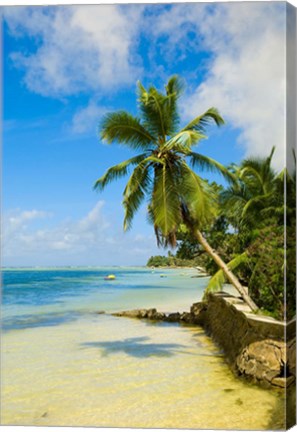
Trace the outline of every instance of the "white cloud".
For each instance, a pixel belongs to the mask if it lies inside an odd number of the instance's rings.
[[[214,17],[209,17],[209,22],[205,21],[205,35],[216,56],[207,79],[198,89],[190,100],[194,107],[205,107],[210,102],[219,107],[222,112],[233,126],[241,129],[240,142],[244,147],[246,155],[259,156],[267,156],[273,145],[277,147],[274,162],[280,170],[284,165],[285,133],[285,97],[286,93],[285,48],[285,6],[266,4],[256,5],[252,3],[241,3],[233,7],[224,8]],[[214,28],[219,28],[221,32],[216,32],[213,37]]]
[[[11,212],[6,215],[2,222],[4,234],[4,245],[12,238],[27,229],[28,223],[34,220],[39,219],[43,219],[51,216],[50,213],[33,209],[29,211],[21,211],[19,210],[15,212]]]
[[[39,8],[9,8],[4,11],[10,30],[16,36],[31,35],[36,42],[35,53],[16,52],[13,56],[15,64],[25,69],[25,83],[32,90],[45,95],[62,97],[84,91],[100,92],[109,92],[114,89],[134,83],[143,73],[139,38],[144,35],[147,39],[149,66],[145,76],[151,77],[154,72],[156,80],[167,76],[188,59],[185,75],[189,85],[189,91],[185,98],[183,113],[186,118],[196,115],[211,106],[217,106],[230,126],[239,130],[239,142],[245,155],[266,156],[276,145],[275,164],[280,169],[284,163],[285,127],[285,41],[286,4],[279,2],[236,2],[216,4],[191,3],[168,5],[112,5]],[[73,116],[72,132],[82,133],[91,128],[103,109],[92,100]],[[208,53],[202,65],[197,54],[200,50]],[[201,69],[204,74],[204,81],[199,85]],[[189,60],[193,62],[189,71]]]
[[[4,15],[11,33],[16,37],[27,35],[31,36],[36,41],[36,48],[34,53],[14,52],[12,58],[16,66],[24,68],[25,72],[25,82],[29,89],[46,96],[62,97],[82,91],[112,90],[121,85],[133,84],[140,73],[138,58],[135,54],[135,42],[143,6],[134,7],[129,5],[118,6],[112,5],[101,5],[99,6],[38,7],[23,7],[5,8]]]
[[[72,119],[72,124],[71,126],[72,132],[80,134],[87,132],[91,130],[94,131],[98,123],[98,119],[107,111],[107,109],[97,104],[95,101],[91,100],[88,105],[83,108],[79,109],[74,115]]]
[[[145,264],[149,256],[157,252],[156,242],[153,235],[144,235],[129,233],[125,234],[120,226],[112,225],[104,213],[104,201],[99,201],[85,216],[78,220],[70,220],[59,223],[52,227],[45,222],[41,228],[34,225],[38,219],[43,219],[49,217],[48,213],[36,210],[28,211],[18,211],[12,212],[4,217],[3,226],[3,265],[112,265]]]
[[[155,37],[167,35],[171,44],[187,50],[187,31],[196,31],[196,40],[200,45],[200,49],[207,49],[211,55],[207,65],[208,69],[206,79],[185,98],[184,115],[188,117],[195,116],[211,106],[217,106],[230,125],[240,130],[239,142],[243,147],[246,155],[267,156],[274,144],[276,146],[275,165],[279,168],[284,167],[285,125],[285,16],[285,4],[239,2],[215,5],[176,5],[156,20]],[[193,64],[193,70],[200,66]]]

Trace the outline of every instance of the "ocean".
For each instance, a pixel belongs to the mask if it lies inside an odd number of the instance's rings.
[[[109,313],[128,309],[154,307],[163,312],[189,311],[190,305],[201,299],[208,278],[195,278],[196,270],[192,269],[113,268],[7,269],[3,271],[2,301],[1,424],[8,425],[129,427],[146,428],[239,429],[280,429],[283,425],[283,397],[279,391],[263,389],[234,377],[218,348],[199,326],[184,325],[114,317]],[[112,273],[117,277],[114,281],[106,281],[103,277]]]

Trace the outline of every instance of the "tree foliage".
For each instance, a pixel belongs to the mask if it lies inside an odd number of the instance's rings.
[[[290,176],[285,169],[280,173],[276,173],[271,167],[274,148],[267,158],[246,159],[238,166],[233,166],[232,170],[235,176],[234,183],[221,192],[221,200],[220,213],[224,215],[228,224],[229,230],[221,231],[223,250],[219,253],[229,262],[228,267],[236,272],[241,282],[249,287],[249,293],[260,308],[279,319],[292,318],[295,313],[295,285],[296,277],[295,248],[295,231],[296,217],[295,202],[296,198],[295,175]],[[220,289],[225,281],[224,276],[220,270],[212,268],[211,272],[213,276],[208,285],[208,290]]]
[[[229,273],[228,269],[236,273],[239,281],[233,284],[241,291],[240,282],[247,286],[257,304],[268,312],[279,318],[292,317],[294,313],[295,296],[295,238],[296,212],[295,208],[296,192],[296,174],[283,171],[277,174],[272,167],[274,147],[266,158],[248,158],[227,168],[212,159],[193,150],[206,135],[207,126],[212,123],[221,126],[224,122],[217,109],[212,107],[192,120],[185,126],[180,125],[178,102],[183,90],[183,81],[176,75],[168,80],[163,93],[152,86],[147,89],[139,82],[137,87],[139,116],[134,116],[124,111],[119,111],[105,115],[100,124],[100,138],[110,144],[118,143],[140,153],[127,160],[110,168],[95,183],[95,189],[100,191],[117,179],[130,175],[123,193],[124,221],[124,230],[130,229],[136,213],[146,199],[148,220],[152,223],[158,244],[162,246],[178,246],[176,255],[151,257],[147,265],[180,265],[176,262],[189,262],[203,267],[213,276],[209,284],[208,290],[220,289]],[[218,172],[229,182],[225,188],[214,183],[210,184],[200,176],[202,170]],[[283,283],[285,272],[288,284],[285,292]],[[287,299],[294,305],[282,306]],[[197,237],[208,253],[197,242]],[[284,230],[284,220],[286,224],[286,237]],[[229,264],[227,268],[221,258]],[[212,253],[215,248],[217,255]],[[242,294],[245,299],[245,290]]]
[[[130,229],[135,214],[146,198],[148,199],[148,219],[153,223],[158,245],[175,247],[177,234],[180,224],[185,222],[195,227],[200,228],[208,224],[217,214],[217,204],[212,190],[204,179],[190,167],[215,171],[220,173],[229,180],[233,179],[232,174],[219,162],[193,151],[193,147],[206,137],[205,133],[209,124],[214,123],[219,126],[225,123],[217,109],[212,107],[181,128],[178,107],[178,102],[183,89],[183,81],[177,76],[172,76],[165,87],[165,92],[161,92],[152,86],[147,89],[139,82],[138,87],[138,99],[139,117],[134,116],[124,111],[119,111],[107,114],[103,118],[100,125],[100,134],[102,139],[108,143],[117,143],[127,146],[133,150],[141,151],[140,154],[108,169],[104,175],[97,180],[94,187],[98,190],[103,190],[110,182],[131,173],[123,195],[123,204],[125,213],[124,222],[124,230]]]

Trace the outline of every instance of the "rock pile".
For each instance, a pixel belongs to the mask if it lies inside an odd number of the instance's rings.
[[[155,321],[161,321],[176,322],[180,321],[181,314],[177,312],[176,313],[166,314],[162,312],[158,312],[156,308],[153,308],[149,309],[138,309],[118,312],[112,314],[113,316],[122,317],[134,318],[143,319],[149,319]]]
[[[137,309],[125,311],[117,312],[112,314],[113,316],[122,317],[134,318],[141,319],[147,319],[155,321],[178,322],[183,322],[191,324],[197,324],[202,325],[203,321],[203,314],[206,310],[205,304],[201,302],[202,303],[196,303],[192,305],[190,312],[185,312],[181,313],[177,312],[169,313],[168,314],[158,311],[154,308],[148,309]]]

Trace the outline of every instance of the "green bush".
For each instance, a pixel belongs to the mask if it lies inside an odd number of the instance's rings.
[[[293,269],[295,267],[291,259],[294,259],[294,248],[287,248],[287,261],[285,264],[284,241],[284,228],[281,226],[271,226],[259,231],[257,240],[250,246],[249,251],[250,263],[252,271],[249,283],[250,293],[258,306],[266,310],[273,316],[279,319],[290,318],[294,317],[295,301],[295,287],[293,287],[294,275],[287,271],[288,280],[287,289],[287,296],[285,295],[284,276],[285,269],[289,269],[291,261]]]

